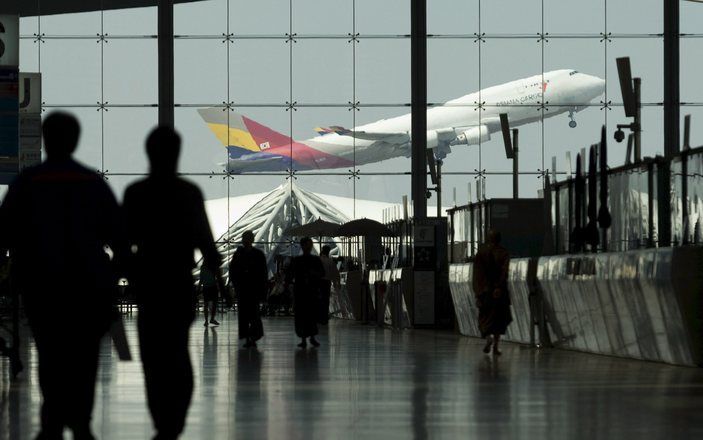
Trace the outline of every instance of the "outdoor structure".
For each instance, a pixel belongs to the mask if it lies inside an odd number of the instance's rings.
[[[232,254],[241,241],[241,236],[244,231],[250,230],[254,232],[256,245],[265,253],[269,267],[271,269],[276,255],[291,255],[291,251],[296,248],[292,238],[286,232],[296,226],[306,224],[318,219],[341,224],[349,220],[347,216],[319,195],[304,189],[290,181],[281,185],[266,195],[229,226],[227,230],[217,238],[218,248],[221,254],[225,256],[223,268],[228,267]]]

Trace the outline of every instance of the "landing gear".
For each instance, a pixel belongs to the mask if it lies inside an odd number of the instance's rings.
[[[577,125],[577,123],[574,116],[575,110],[571,109],[573,110],[569,110],[569,116],[568,116],[570,120],[569,125],[570,128],[575,128]]]

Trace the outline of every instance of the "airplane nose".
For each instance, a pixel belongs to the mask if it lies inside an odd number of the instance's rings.
[[[602,95],[605,91],[605,80],[594,76],[589,76],[589,83],[588,87],[590,92],[592,92],[593,96],[598,96]]]

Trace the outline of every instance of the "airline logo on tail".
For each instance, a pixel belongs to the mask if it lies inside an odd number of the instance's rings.
[[[254,153],[265,151],[274,147],[289,146],[292,142],[291,138],[267,127],[243,115],[233,112],[224,111],[218,108],[206,108],[197,110],[221,143],[227,147],[230,158],[234,159]]]
[[[339,167],[350,166],[353,162],[312,147],[310,143],[294,141],[291,137],[285,135],[236,112],[230,111],[225,111],[221,108],[198,109],[198,112],[221,143],[227,148],[229,161],[227,165],[228,169],[233,172],[258,171],[284,171],[290,169],[302,170],[317,169],[325,167]],[[322,134],[335,133],[351,133],[346,128],[336,127],[318,128],[318,133]]]

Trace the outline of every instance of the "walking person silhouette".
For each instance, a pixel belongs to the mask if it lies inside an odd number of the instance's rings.
[[[64,426],[72,429],[75,439],[93,439],[90,423],[93,406],[100,340],[109,328],[115,312],[114,305],[119,269],[117,265],[127,254],[119,208],[112,191],[101,176],[72,159],[80,136],[80,126],[76,118],[68,113],[54,112],[45,117],[42,127],[46,160],[40,164],[23,170],[11,185],[0,209],[0,246],[10,251],[13,283],[23,297],[24,308],[35,341],[39,359],[38,374],[43,400],[41,410],[41,430],[36,439],[63,439]],[[105,250],[106,246],[112,249],[112,260]]]
[[[229,266],[229,273],[230,281],[235,290],[238,300],[238,319],[239,339],[245,339],[244,348],[253,348],[257,346],[256,342],[263,337],[264,333],[259,311],[259,303],[265,299],[267,291],[268,273],[266,258],[263,252],[253,246],[255,238],[253,231],[247,230],[242,235],[242,245],[236,249]]]
[[[195,266],[194,251],[198,248],[203,256],[205,266],[214,273],[222,290],[222,280],[220,270],[221,257],[215,246],[204,208],[204,202],[199,188],[176,175],[181,143],[180,137],[173,129],[166,127],[155,128],[147,139],[146,150],[150,165],[150,175],[128,187],[123,198],[128,240],[132,251],[128,281],[135,287],[139,309],[138,324],[141,357],[144,371],[148,405],[156,431],[156,439],[176,439],[183,431],[193,389],[193,374],[188,348],[189,330],[195,317],[196,290],[192,271]]]

